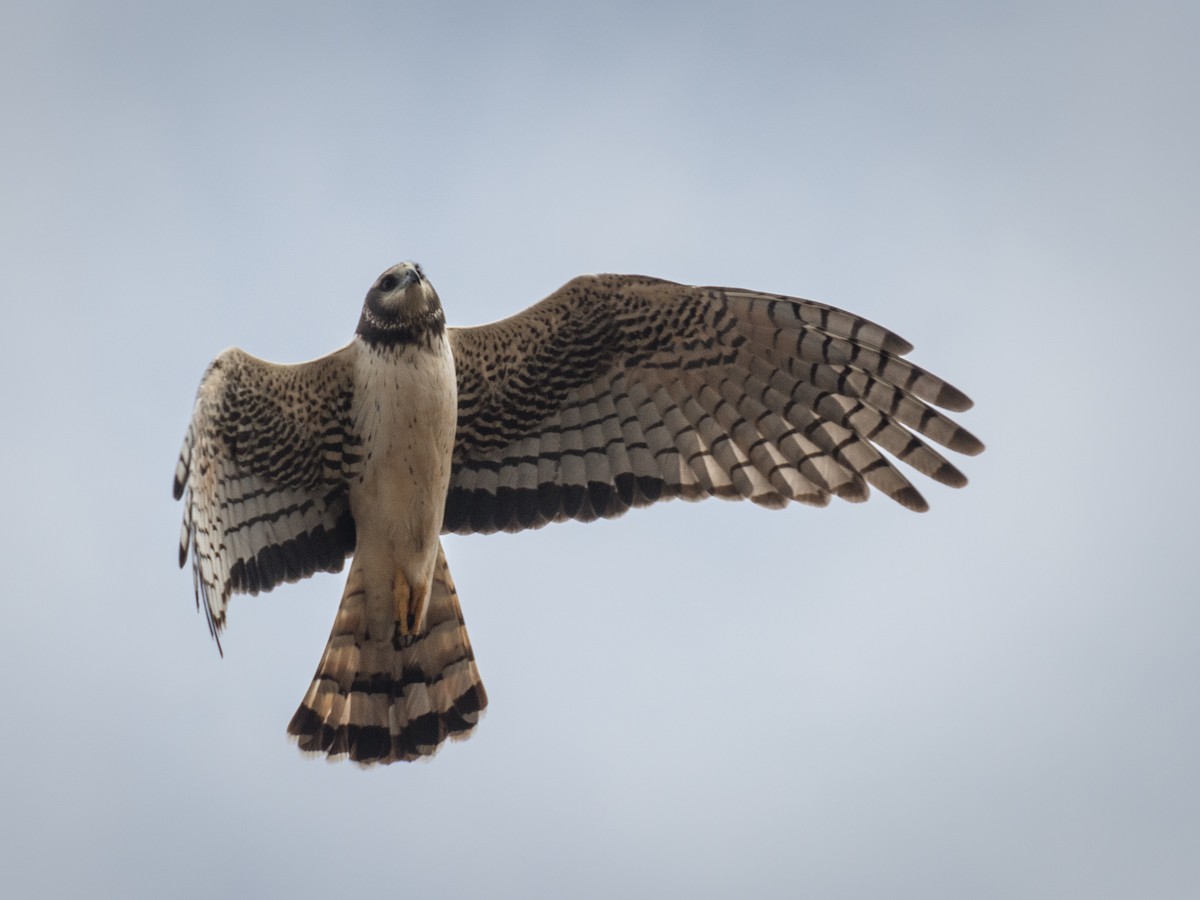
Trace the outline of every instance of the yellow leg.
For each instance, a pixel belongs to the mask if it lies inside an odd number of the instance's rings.
[[[422,631],[430,593],[429,585],[414,590],[405,577],[402,570],[397,569],[394,579],[393,592],[396,619],[402,634],[417,634]]]
[[[416,610],[412,608],[413,593],[406,579],[402,570],[397,569],[394,576],[393,585],[393,592],[395,608],[395,620],[399,625],[402,634],[410,634],[414,633]]]

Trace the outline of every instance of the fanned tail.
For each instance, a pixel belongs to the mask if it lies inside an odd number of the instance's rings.
[[[347,757],[361,764],[388,763],[433,755],[447,738],[467,738],[487,705],[487,697],[477,669],[456,592],[440,545],[424,628],[419,634],[403,634],[392,597],[368,599],[355,557],[333,628],[312,684],[287,729],[303,752],[324,753],[331,759]]]

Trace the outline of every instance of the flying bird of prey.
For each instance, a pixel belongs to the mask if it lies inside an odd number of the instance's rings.
[[[688,286],[639,275],[580,276],[517,316],[475,328],[447,328],[438,294],[417,265],[404,262],[385,271],[369,289],[352,342],[326,357],[296,365],[270,364],[235,348],[221,353],[204,374],[176,470],[173,495],[185,501],[179,560],[192,556],[196,598],[218,643],[233,592],[255,593],[323,571],[336,572],[353,556],[332,632],[310,687],[287,729],[302,749],[369,764],[432,755],[446,739],[467,737],[487,703],[439,535],[536,529],[553,521],[605,519],[665,499],[745,498],[767,507],[865,500],[871,486],[913,511],[926,510],[926,502],[888,455],[942,484],[961,487],[967,479],[925,439],[966,455],[980,453],[983,444],[933,407],[963,411],[972,403],[961,391],[903,358],[912,346],[894,333],[850,313],[811,301],[741,289]]]

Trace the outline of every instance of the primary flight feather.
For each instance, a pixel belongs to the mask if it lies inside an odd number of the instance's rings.
[[[515,317],[474,328],[447,328],[438,295],[417,265],[404,262],[385,271],[368,291],[353,341],[327,357],[296,365],[270,364],[234,348],[221,353],[204,375],[176,470],[174,494],[185,501],[179,565],[191,554],[196,593],[214,637],[219,637],[231,593],[260,591],[353,561],[330,637],[311,686],[287,729],[302,749],[370,764],[432,755],[446,739],[466,737],[488,703],[438,535],[524,530],[559,520],[608,518],[663,499],[746,498],[765,506],[866,499],[870,485],[913,511],[927,509],[923,497],[887,455],[946,485],[961,487],[967,480],[930,442],[972,456],[984,445],[934,407],[963,412],[972,403],[961,391],[903,358],[912,346],[892,332],[852,314],[812,301],[739,289],[689,286],[637,275],[582,275]]]

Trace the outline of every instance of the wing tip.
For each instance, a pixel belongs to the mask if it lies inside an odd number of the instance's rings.
[[[933,402],[940,407],[955,412],[966,412],[975,406],[973,400],[963,392],[949,383],[942,383]]]
[[[949,462],[944,462],[937,470],[930,473],[931,477],[936,481],[949,487],[958,489],[966,486],[968,482],[967,478],[962,472]]]
[[[929,510],[928,503],[918,490],[909,484],[889,494],[893,500],[913,512],[923,513]]]
[[[985,444],[972,434],[964,429],[960,428],[953,438],[948,446],[954,450],[968,456],[975,456],[981,454],[986,448]]]

